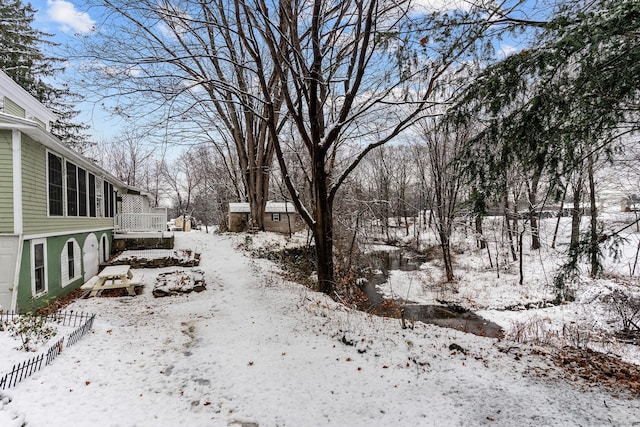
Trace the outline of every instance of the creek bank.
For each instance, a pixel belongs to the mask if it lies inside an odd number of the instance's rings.
[[[367,277],[367,281],[361,284],[361,289],[368,299],[373,310],[386,309],[390,301],[400,309],[400,315],[403,320],[418,321],[450,328],[477,335],[497,338],[501,338],[505,335],[502,327],[459,305],[440,300],[436,301],[441,304],[419,304],[399,299],[390,300],[384,297],[379,287],[388,280],[390,271],[396,270],[407,271],[415,271],[419,269],[421,264],[428,260],[426,256],[414,254],[407,254],[402,250],[370,252],[370,257],[372,264],[375,268],[373,273]]]

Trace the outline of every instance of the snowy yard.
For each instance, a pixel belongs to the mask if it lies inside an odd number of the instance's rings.
[[[401,329],[399,320],[377,317],[343,307],[323,295],[282,279],[272,262],[251,258],[237,246],[245,242],[243,235],[215,235],[195,232],[176,234],[176,249],[189,249],[202,254],[199,268],[205,273],[206,291],[154,299],[152,289],[158,270],[143,269],[144,292],[134,297],[102,297],[77,300],[66,309],[98,314],[91,333],[73,347],[67,348],[52,364],[15,387],[2,392],[1,426],[176,426],[182,424],[192,426],[443,426],[640,425],[640,399],[625,388],[609,388],[576,378],[568,380],[567,372],[552,361],[554,355],[551,349],[473,335],[416,322],[413,329]],[[480,298],[478,306],[490,320],[507,321],[507,313],[494,309]],[[579,305],[554,307],[555,314],[543,314],[551,319],[573,316]],[[406,294],[411,290],[399,289],[400,277],[391,277],[396,291]],[[3,359],[1,372],[11,369]],[[472,292],[477,297],[487,283]]]
[[[21,316],[10,314],[3,314],[0,318],[0,360],[2,361],[0,375],[5,374],[13,365],[17,365],[34,358],[54,346],[59,346],[60,341],[66,342],[69,336],[86,323],[92,315],[88,313],[62,312],[46,316]]]

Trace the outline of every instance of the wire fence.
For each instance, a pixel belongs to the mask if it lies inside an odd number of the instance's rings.
[[[62,338],[56,342],[45,352],[32,358],[14,365],[11,371],[0,377],[0,389],[5,389],[13,387],[18,383],[34,374],[52,362],[62,351],[65,345],[65,337]],[[43,316],[39,316],[47,322],[54,322],[66,326],[77,327],[66,339],[66,347],[74,345],[85,335],[91,330],[95,318],[95,314],[83,313],[73,313],[59,312]],[[0,322],[5,322],[21,316],[15,313],[0,313]]]

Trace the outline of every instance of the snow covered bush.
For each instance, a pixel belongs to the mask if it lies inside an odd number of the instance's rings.
[[[611,292],[604,296],[603,300],[607,305],[612,313],[616,316],[618,321],[622,328],[621,330],[623,333],[640,332],[640,292],[635,292],[621,287],[611,288]]]
[[[556,337],[556,334],[550,330],[549,323],[550,323],[549,319],[546,319],[539,316],[533,316],[528,319],[521,321],[513,321],[511,326],[505,335],[505,339],[521,343],[529,343],[537,345],[548,345],[552,343]]]
[[[7,330],[11,333],[12,336],[20,339],[22,344],[18,349],[28,351],[36,351],[38,346],[46,342],[57,334],[56,328],[46,322],[47,318],[42,316],[38,316],[30,312],[26,314],[6,321]]]

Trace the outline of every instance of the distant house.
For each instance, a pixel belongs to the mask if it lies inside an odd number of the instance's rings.
[[[624,196],[620,202],[620,210],[623,212],[636,212],[640,210],[640,196],[635,194]]]
[[[187,232],[192,230],[193,226],[195,226],[195,220],[188,215],[181,215],[169,221],[167,225],[167,228],[172,231],[185,231]]]
[[[58,119],[56,115],[30,95],[0,70],[0,311],[25,311],[45,305],[77,288],[98,272],[99,265],[110,257],[116,218],[124,197],[143,197],[139,191],[128,186],[91,161],[65,146],[50,133],[51,123]]]
[[[301,231],[304,227],[303,221],[292,203],[286,202],[277,202],[267,201],[264,216],[264,225],[265,231],[279,232],[284,233]],[[236,232],[246,231],[251,223],[249,203],[245,202],[243,203],[229,203],[229,211],[228,215],[229,225],[229,231]]]

